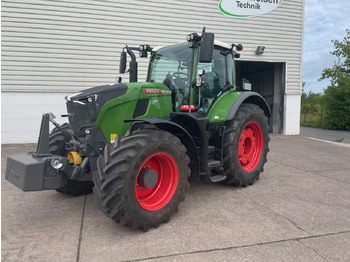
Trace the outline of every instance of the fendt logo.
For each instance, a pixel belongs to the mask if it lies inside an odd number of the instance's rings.
[[[265,14],[274,10],[282,3],[282,0],[220,0],[218,7],[221,13],[225,15],[236,17],[250,17],[259,16]]]
[[[145,92],[143,93],[150,94],[171,94],[171,91],[156,89],[145,89],[141,91]]]

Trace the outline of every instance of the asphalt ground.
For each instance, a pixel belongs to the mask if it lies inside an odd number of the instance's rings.
[[[350,144],[350,131],[330,130],[323,129],[317,128],[304,127],[300,126],[300,132],[301,136],[311,137],[313,138],[330,141],[339,143],[343,143]]]
[[[2,261],[205,261],[350,261],[350,147],[313,140],[305,137],[272,135],[268,160],[261,178],[253,186],[238,188],[204,182],[192,183],[185,201],[180,204],[180,211],[171,218],[170,222],[148,232],[122,227],[109,220],[99,209],[92,195],[76,197],[65,196],[54,191],[30,192],[24,193],[4,179],[7,155],[31,150],[29,147],[14,147],[2,146],[2,194]]]

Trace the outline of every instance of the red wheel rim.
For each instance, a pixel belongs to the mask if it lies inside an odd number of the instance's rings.
[[[176,163],[174,159],[169,155],[165,153],[157,153],[148,158],[142,165],[138,173],[135,184],[135,189],[136,197],[140,205],[145,209],[151,211],[155,211],[160,209],[166,205],[171,199],[175,193],[178,181],[178,171]],[[153,187],[147,188],[143,187],[138,183],[141,172],[145,170],[145,169],[155,171],[158,176],[156,183]]]
[[[250,172],[254,170],[257,166],[260,160],[262,154],[263,148],[263,137],[261,128],[257,122],[251,121],[246,125],[242,131],[240,138],[238,147],[239,159],[241,166],[245,171]]]

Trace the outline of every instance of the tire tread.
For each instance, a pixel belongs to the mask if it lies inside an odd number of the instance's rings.
[[[187,164],[183,167],[186,178],[186,187],[183,194],[189,186],[188,179],[190,172],[188,165],[190,161],[185,148],[178,138],[165,131],[159,130],[140,130],[129,132],[123,137],[117,136],[113,145],[106,145],[105,154],[109,154],[109,156],[100,156],[98,159],[98,169],[93,175],[95,183],[94,195],[99,206],[107,216],[117,223],[123,226],[130,226],[132,230],[141,229],[146,231],[151,227],[158,227],[160,223],[168,221],[171,215],[167,215],[162,221],[156,221],[153,223],[147,223],[140,221],[130,208],[127,201],[129,196],[125,190],[128,173],[137,156],[148,144],[160,141],[165,141],[170,142],[179,149],[178,153],[181,158],[183,163]],[[184,198],[182,195],[181,199],[183,202]],[[176,207],[173,212],[176,211]]]

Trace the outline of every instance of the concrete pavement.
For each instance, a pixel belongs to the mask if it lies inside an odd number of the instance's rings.
[[[157,229],[151,229],[146,233],[119,226],[105,216],[98,208],[92,195],[77,197],[70,197],[51,191],[24,193],[4,180],[6,155],[18,152],[29,151],[24,147],[2,147],[2,261],[155,261],[350,261],[350,152],[350,148],[317,141],[302,137],[289,137],[272,135],[268,160],[260,180],[255,184],[246,188],[239,188],[203,182],[192,183],[185,201],[180,206],[180,211],[172,217],[169,223],[163,224]]]

